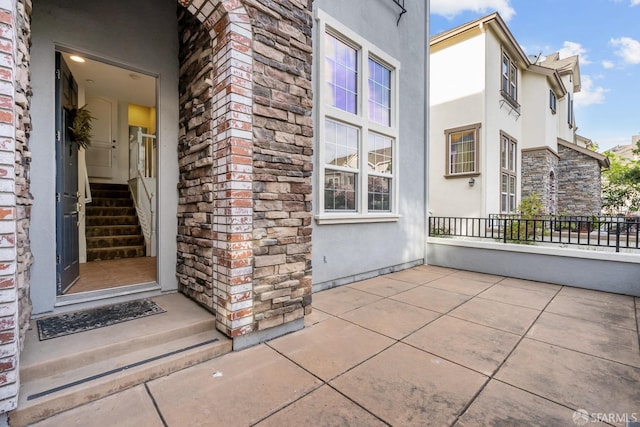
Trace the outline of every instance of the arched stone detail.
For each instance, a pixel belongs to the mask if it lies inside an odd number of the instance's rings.
[[[204,162],[211,162],[211,174],[206,191],[211,193],[211,212],[203,212],[210,228],[205,233],[211,244],[210,277],[213,287],[213,295],[197,299],[217,314],[217,328],[230,337],[242,335],[253,331],[254,322],[253,309],[253,259],[252,238],[253,198],[252,185],[253,163],[252,108],[253,103],[252,76],[252,31],[249,17],[240,0],[177,0],[183,6],[204,25],[210,34],[213,48],[213,70],[212,77],[211,120],[212,140],[208,159],[198,159]],[[192,277],[197,289],[203,277]],[[194,270],[194,276],[202,273]]]

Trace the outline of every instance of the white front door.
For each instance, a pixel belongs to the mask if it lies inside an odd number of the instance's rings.
[[[112,179],[117,176],[117,163],[118,155],[117,132],[117,102],[111,99],[102,97],[88,96],[86,100],[88,109],[94,118],[92,125],[92,136],[91,143],[86,152],[86,161],[88,174],[90,178],[103,178]]]

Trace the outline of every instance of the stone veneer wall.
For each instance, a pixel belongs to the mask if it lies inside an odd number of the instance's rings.
[[[312,24],[311,1],[269,0],[246,1],[254,32],[254,77],[253,132],[254,136],[253,177],[254,210],[253,214],[254,288],[255,297],[254,310],[257,330],[262,330],[301,318],[311,310],[311,247],[312,197],[311,184],[313,141],[311,69],[312,71]]]
[[[547,147],[539,147],[541,148],[525,149],[522,150],[521,183],[521,197],[525,198],[535,193],[539,196],[543,206],[543,214],[550,214],[557,213],[558,179],[558,170],[559,158],[557,154]],[[556,178],[555,194],[551,194],[551,171]]]
[[[263,330],[302,318],[311,308],[311,174],[312,168],[311,1],[255,0],[197,1],[179,0],[205,27],[186,17],[181,17],[181,127],[179,148],[180,183],[178,276],[182,290],[216,313],[218,329],[232,337]]]
[[[17,378],[19,349],[30,318],[31,308],[29,297],[29,268],[32,263],[32,256],[29,244],[29,224],[32,199],[29,188],[29,170],[30,152],[28,146],[30,123],[29,105],[31,93],[29,63],[29,57],[31,0],[5,1],[0,2],[0,50],[3,54],[0,59],[0,258],[0,414],[13,409],[17,406],[18,383]]]
[[[601,171],[599,162],[595,159],[570,148],[558,144],[558,153],[560,157],[558,179],[558,212],[570,215],[598,215],[601,211]]]

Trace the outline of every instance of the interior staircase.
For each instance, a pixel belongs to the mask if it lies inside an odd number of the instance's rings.
[[[86,205],[86,223],[87,261],[106,260],[140,257],[145,256],[145,243],[132,198],[127,184],[107,184],[91,183],[92,202]]]

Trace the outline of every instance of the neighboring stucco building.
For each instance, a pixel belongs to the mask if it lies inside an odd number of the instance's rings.
[[[536,192],[541,199],[545,213],[564,213],[576,215],[598,214],[600,210],[600,167],[607,165],[606,157],[579,146],[573,105],[575,93],[580,91],[580,74],[577,56],[561,59],[557,53],[545,57],[527,57],[500,16],[495,13],[432,37],[430,41],[430,114],[429,209],[434,216],[482,217],[490,214],[516,213],[521,198]]]
[[[0,381],[0,413],[16,408],[22,334],[31,317],[178,291],[190,297],[216,315],[217,329],[233,339],[238,349],[304,327],[304,316],[311,311],[312,285],[320,289],[424,262],[426,219],[426,75],[427,5],[420,1],[395,2],[379,0],[335,1],[239,0],[114,0],[109,2],[58,0],[0,0],[3,56],[0,60],[0,123],[2,263],[0,317],[0,343],[3,365]],[[144,256],[151,259],[154,279],[122,288],[101,289],[90,294],[69,293],[87,256],[91,236],[84,232],[90,210],[100,212],[91,196],[93,184],[132,186],[132,179],[145,189],[152,212]],[[106,136],[86,150],[79,149],[68,134],[70,113],[85,104],[99,117],[94,130]],[[149,175],[134,177],[141,167]],[[136,135],[146,135],[142,146]]]

